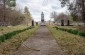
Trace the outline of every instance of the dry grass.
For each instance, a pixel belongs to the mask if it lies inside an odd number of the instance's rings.
[[[28,26],[19,25],[18,26],[14,26],[6,27],[0,27],[0,35],[10,32],[17,30],[20,30],[26,28]]]
[[[33,32],[39,27],[35,27],[35,28],[28,30],[19,34],[8,40],[7,40],[4,42],[0,44],[0,55],[12,55],[13,51],[16,51],[21,44],[33,34]]]
[[[63,51],[68,55],[85,55],[85,37],[83,37],[76,35],[65,32],[60,30],[56,30],[56,29],[51,27],[50,25],[49,27],[48,27],[51,32],[55,37],[56,40]]]
[[[78,26],[58,26],[58,27],[66,29],[78,29]]]
[[[84,32],[85,32],[85,25],[81,25],[83,26],[79,26],[78,29],[79,31]]]

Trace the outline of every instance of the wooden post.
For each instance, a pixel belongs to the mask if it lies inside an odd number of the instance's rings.
[[[83,21],[85,25],[85,1],[83,0],[82,1],[82,11]]]
[[[5,24],[6,20],[6,16],[5,11],[6,13],[6,6],[5,8],[6,4],[6,2],[5,4],[6,0],[3,0],[3,19],[2,26],[6,26],[6,22]]]

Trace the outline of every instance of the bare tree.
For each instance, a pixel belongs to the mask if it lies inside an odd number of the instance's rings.
[[[54,18],[54,22],[58,21],[57,20],[57,11],[56,13],[55,11],[51,13],[51,18]]]
[[[82,17],[83,22],[85,23],[85,9],[84,11],[85,7],[85,0],[72,0],[74,1],[70,0],[60,0],[63,8],[66,4],[67,5],[69,10],[73,16],[74,17],[78,18],[77,17]],[[80,19],[81,19],[82,18],[80,18]]]

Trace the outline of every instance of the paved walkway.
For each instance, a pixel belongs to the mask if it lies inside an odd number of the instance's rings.
[[[15,51],[13,55],[64,55],[62,51],[61,52],[60,48],[56,42],[56,41],[52,36],[49,31],[46,27],[43,26],[39,28],[32,36],[33,37],[31,37],[21,45],[21,46],[16,52]]]

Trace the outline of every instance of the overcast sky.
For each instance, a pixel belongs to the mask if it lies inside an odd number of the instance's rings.
[[[66,7],[62,8],[61,9],[61,5],[59,1],[60,0],[17,0],[17,3],[20,9],[23,9],[26,5],[28,7],[30,12],[31,12],[32,16],[35,21],[40,21],[41,17],[41,12],[43,11],[45,15],[45,20],[49,20],[50,18],[50,14],[52,11],[56,11],[57,13],[66,12],[67,8]]]

